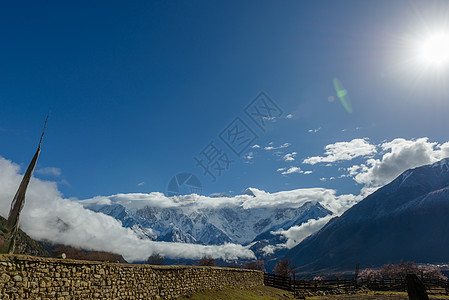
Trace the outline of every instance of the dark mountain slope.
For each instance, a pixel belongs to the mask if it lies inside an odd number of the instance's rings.
[[[50,256],[49,252],[39,243],[34,240],[30,237],[24,232],[20,228],[16,240],[15,254],[24,254],[37,256],[48,257]],[[7,220],[0,216],[0,253],[6,253],[9,245],[9,232],[5,227]]]
[[[360,263],[364,266],[380,265],[401,260],[409,260],[419,262],[442,262],[449,261],[449,198],[449,158],[437,163],[406,171],[392,182],[378,190],[344,213],[341,217],[333,219],[321,230],[305,240],[287,253],[286,257],[293,260],[293,264],[298,266],[298,271],[338,270],[353,269],[356,263]]]

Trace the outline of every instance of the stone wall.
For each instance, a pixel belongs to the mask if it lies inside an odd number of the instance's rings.
[[[199,290],[231,286],[240,287],[263,286],[263,273],[258,271],[213,267],[179,266],[156,266],[69,260],[35,257],[20,255],[2,255],[0,257],[0,299],[87,299],[91,298],[110,299],[170,299]]]

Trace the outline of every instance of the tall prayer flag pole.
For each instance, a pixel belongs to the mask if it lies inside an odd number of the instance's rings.
[[[31,178],[38,159],[40,153],[40,149],[42,141],[45,132],[47,121],[49,116],[48,114],[45,122],[44,127],[37,150],[28,168],[12,201],[10,210],[6,226],[10,231],[10,243],[8,249],[8,254],[13,254],[15,249],[15,242],[16,236],[18,232],[20,219],[20,214],[25,202],[25,197],[27,188]]]

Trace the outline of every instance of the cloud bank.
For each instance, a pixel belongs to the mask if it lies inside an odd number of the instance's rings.
[[[319,163],[333,163],[339,161],[351,160],[357,157],[364,156],[372,155],[376,153],[376,149],[375,145],[370,144],[367,139],[354,139],[349,142],[339,142],[325,146],[325,156],[319,156],[309,157],[303,160],[303,164],[309,164],[313,165]]]
[[[353,195],[337,195],[335,190],[323,188],[314,188],[300,189],[270,193],[254,188],[248,188],[248,194],[242,195],[238,195],[231,197],[221,196],[210,197],[196,194],[167,197],[163,194],[158,192],[118,194],[109,196],[99,196],[77,202],[84,205],[104,205],[119,204],[131,210],[135,211],[146,206],[161,208],[171,208],[176,207],[181,208],[185,211],[199,209],[213,209],[227,207],[239,207],[243,209],[249,209],[269,207],[284,208],[282,207],[295,208],[303,206],[307,202],[317,203],[318,202],[333,212],[337,213],[348,204],[341,201],[342,197],[348,197],[352,199]]]
[[[311,219],[304,223],[299,226],[294,226],[286,230],[281,229],[270,233],[274,235],[279,235],[283,236],[286,240],[285,244],[269,245],[265,246],[262,250],[265,254],[273,254],[277,250],[285,248],[290,249],[296,246],[306,238],[311,235],[317,232],[327,224],[334,216],[330,215],[322,218],[316,219]]]
[[[255,258],[254,253],[245,247],[234,244],[227,244],[216,246],[207,246],[191,244],[162,242],[155,242],[141,239],[130,229],[122,227],[121,223],[112,217],[86,209],[80,203],[63,198],[57,187],[56,183],[33,178],[30,183],[21,219],[21,228],[32,237],[39,240],[46,240],[56,243],[71,245],[89,250],[106,251],[122,254],[126,260],[131,262],[144,260],[153,254],[157,253],[170,258],[185,258],[198,259],[205,256],[229,260],[240,258]],[[19,166],[5,159],[0,156],[0,214],[5,217],[8,215],[11,201],[22,178]],[[152,193],[151,197],[156,198],[159,193]],[[99,197],[98,200],[107,201],[108,199]],[[133,195],[139,200],[139,194]]]
[[[385,142],[379,145],[382,150],[382,156],[376,159],[372,158],[368,159],[364,164],[356,165],[348,168],[349,175],[358,183],[364,185],[366,189],[375,189],[390,182],[402,173],[408,169],[417,167],[436,162],[444,158],[449,157],[449,142],[442,144],[434,142],[429,142],[427,136],[422,138],[409,140],[401,138],[395,139],[389,142]]]

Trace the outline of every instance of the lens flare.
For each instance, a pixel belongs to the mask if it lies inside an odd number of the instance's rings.
[[[337,95],[346,111],[351,114],[353,110],[352,109],[351,102],[347,91],[343,86],[341,82],[338,78],[335,77],[333,80],[334,87],[336,91]]]

